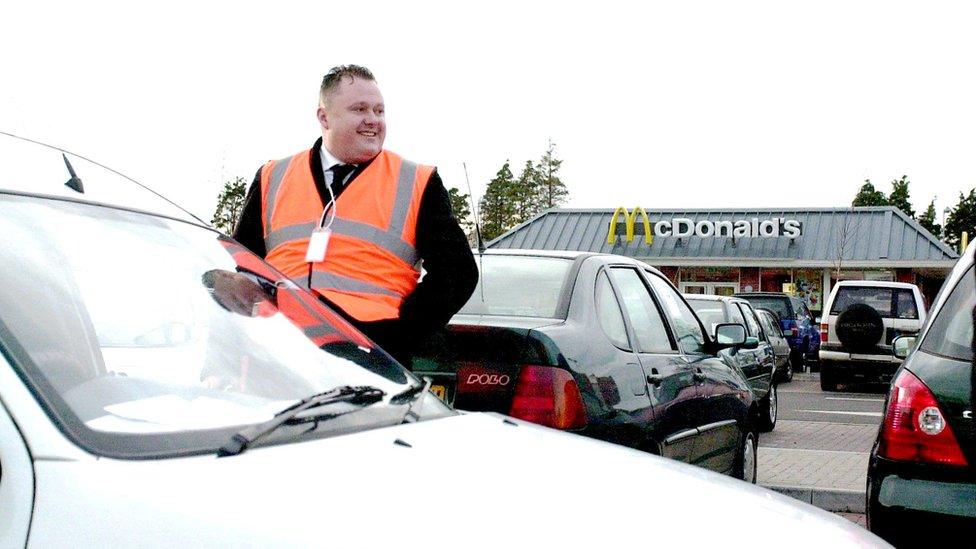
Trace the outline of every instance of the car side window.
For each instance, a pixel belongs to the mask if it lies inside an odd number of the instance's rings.
[[[669,283],[659,276],[649,271],[645,271],[646,278],[650,281],[651,285],[667,315],[671,319],[675,337],[682,351],[691,354],[700,354],[705,353],[705,340],[702,328],[695,314],[674,288]]]
[[[749,328],[742,313],[739,308],[734,305],[729,305],[729,310],[730,322],[739,324],[743,325],[748,332]]]
[[[737,304],[742,308],[742,313],[745,319],[747,328],[751,336],[766,340],[757,319],[754,311],[749,305],[742,303]]]
[[[664,321],[648,289],[635,270],[628,268],[611,268],[610,273],[617,286],[625,310],[631,321],[636,338],[636,347],[639,352],[652,353],[662,353],[674,351]]]
[[[630,349],[622,313],[618,302],[614,294],[608,277],[604,271],[597,276],[595,298],[597,315],[601,326],[605,334],[615,346],[626,350]]]
[[[910,290],[897,290],[897,302],[896,309],[898,318],[907,319],[919,319],[918,311],[913,292]]]

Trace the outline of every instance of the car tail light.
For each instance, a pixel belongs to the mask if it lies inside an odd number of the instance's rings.
[[[820,341],[825,344],[828,340],[828,323],[820,323]]]
[[[524,365],[518,377],[509,415],[531,422],[561,429],[579,428],[586,425],[586,414],[579,387],[569,372],[560,368],[530,365]]]
[[[883,421],[878,455],[893,460],[932,463],[945,465],[966,466],[967,462],[955,437],[932,393],[916,376],[907,370],[903,370],[893,383],[889,397],[888,406]]]

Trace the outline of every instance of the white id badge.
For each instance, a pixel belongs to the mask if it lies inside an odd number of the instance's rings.
[[[320,262],[324,260],[331,233],[331,229],[320,227],[313,231],[310,238],[305,260],[308,262]]]

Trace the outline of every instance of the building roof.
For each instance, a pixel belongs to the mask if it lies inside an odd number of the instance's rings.
[[[847,268],[951,268],[958,257],[957,253],[899,210],[891,206],[850,208],[682,209],[645,209],[653,231],[657,221],[685,218],[695,222],[709,220],[714,222],[781,218],[800,221],[801,235],[791,238],[786,236],[766,237],[679,237],[655,235],[650,246],[644,240],[642,217],[635,224],[636,237],[630,242],[626,241],[623,214],[617,224],[615,244],[608,244],[608,232],[615,209],[554,209],[543,212],[488,243],[488,247],[496,249],[515,248],[549,250],[575,250],[626,255],[653,265],[696,266],[735,266],[836,267]]]

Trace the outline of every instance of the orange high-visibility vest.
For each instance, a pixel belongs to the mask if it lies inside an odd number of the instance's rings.
[[[346,320],[327,308],[313,296],[301,290],[296,289],[292,290],[285,286],[279,286],[275,306],[317,346],[321,347],[327,344],[348,341],[361,346],[370,346],[369,341],[357,330],[350,326]],[[221,238],[220,242],[237,263],[239,271],[249,272],[271,281],[279,281],[281,276],[274,272],[263,262],[246,249],[232,241]]]
[[[347,186],[334,205],[335,218],[330,227],[331,235],[324,260],[310,263],[305,260],[311,234],[322,216],[324,205],[314,183],[309,151],[266,164],[261,172],[262,214],[266,252],[266,260],[293,280],[323,296],[360,322],[398,318],[402,302],[416,287],[419,275],[415,267],[419,257],[416,251],[416,226],[421,198],[434,168],[415,164],[385,149]]]

